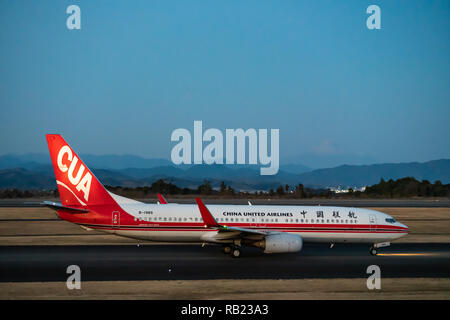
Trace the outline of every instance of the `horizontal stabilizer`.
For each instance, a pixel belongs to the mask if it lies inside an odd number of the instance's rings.
[[[50,209],[59,210],[64,210],[74,214],[80,214],[89,212],[90,211],[86,209],[74,208],[65,206],[60,203],[57,203],[49,201],[44,201],[42,204],[45,206],[52,208]]]

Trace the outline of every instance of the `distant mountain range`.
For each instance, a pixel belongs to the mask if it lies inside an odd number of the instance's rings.
[[[169,166],[173,164],[169,160],[156,158],[152,159],[145,158],[133,155],[101,155],[81,154],[80,156],[88,166],[93,168],[114,169],[112,170],[131,168],[149,168],[161,166]],[[49,154],[39,154],[32,153],[28,154],[18,155],[11,154],[0,156],[0,169],[8,169],[17,167],[32,168],[38,165],[46,164],[47,166],[51,162]]]
[[[344,165],[332,168],[314,170],[299,164],[282,165],[277,175],[273,176],[260,176],[259,166],[233,166],[211,165],[174,166],[170,161],[163,159],[147,159],[131,155],[118,156],[114,155],[97,156],[93,155],[81,155],[82,159],[101,181],[104,185],[133,187],[149,185],[158,179],[164,179],[172,182],[180,187],[196,188],[206,180],[210,181],[213,187],[218,187],[222,181],[238,190],[266,190],[277,188],[280,184],[294,186],[301,183],[309,187],[319,188],[330,187],[359,187],[378,183],[382,177],[386,180],[407,177],[414,177],[419,180],[428,180],[432,182],[439,180],[443,183],[450,183],[450,159],[435,160],[422,163],[415,162],[409,163],[362,165]],[[0,188],[39,189],[57,188],[49,156],[40,154],[27,154],[25,155],[8,155],[0,156]]]

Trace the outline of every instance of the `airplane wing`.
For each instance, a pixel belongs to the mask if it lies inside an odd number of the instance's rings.
[[[204,240],[212,242],[221,242],[221,240],[240,239],[246,238],[250,239],[255,240],[261,239],[270,234],[281,233],[277,232],[260,230],[246,228],[234,227],[219,224],[214,218],[210,212],[204,204],[200,198],[195,198],[197,203],[204,223],[205,228],[208,228],[216,232],[209,233],[205,235]]]

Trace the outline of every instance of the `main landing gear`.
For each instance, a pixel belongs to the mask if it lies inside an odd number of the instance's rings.
[[[231,246],[227,245],[223,246],[223,253],[228,254],[230,254],[232,249]]]
[[[241,256],[241,252],[240,248],[236,247],[232,250],[231,255],[234,258],[239,258]]]
[[[228,254],[232,254],[230,255],[234,258],[239,258],[241,255],[241,249],[237,246],[225,245],[223,248],[223,253]]]

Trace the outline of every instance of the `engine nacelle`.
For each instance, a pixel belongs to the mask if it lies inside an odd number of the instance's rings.
[[[274,234],[268,236],[263,240],[255,244],[258,247],[264,249],[264,253],[279,253],[298,252],[302,249],[303,243],[302,237],[298,235],[288,234]]]

